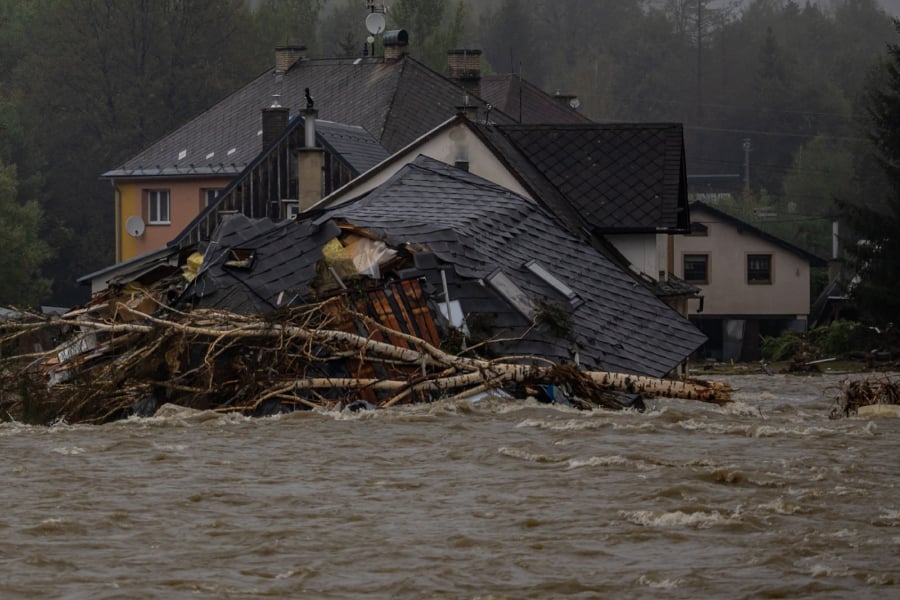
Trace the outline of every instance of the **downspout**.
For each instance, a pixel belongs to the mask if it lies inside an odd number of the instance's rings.
[[[122,262],[122,228],[121,217],[122,213],[121,200],[121,192],[113,178],[110,181],[114,191],[115,236],[114,259],[116,263]]]

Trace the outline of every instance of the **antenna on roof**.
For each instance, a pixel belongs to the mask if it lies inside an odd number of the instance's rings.
[[[370,12],[365,19],[366,30],[370,33],[366,40],[371,47],[371,57],[375,55],[375,36],[380,34],[385,30],[386,22],[384,15],[386,9],[382,1],[378,6],[374,0],[366,0],[366,5]],[[368,50],[368,46],[366,46],[365,50]]]

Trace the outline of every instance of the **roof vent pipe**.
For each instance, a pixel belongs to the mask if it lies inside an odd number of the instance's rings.
[[[301,111],[304,121],[304,148],[316,148],[316,122],[318,111],[315,109],[306,108]]]

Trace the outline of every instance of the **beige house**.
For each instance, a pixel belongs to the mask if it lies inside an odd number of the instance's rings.
[[[764,335],[775,335],[787,329],[805,330],[810,309],[810,268],[827,266],[827,261],[702,202],[690,204],[692,227],[691,235],[673,236],[674,273],[701,290],[701,300],[691,302],[689,318],[710,338],[703,350],[707,355],[722,360],[757,360],[759,356],[759,338]]]

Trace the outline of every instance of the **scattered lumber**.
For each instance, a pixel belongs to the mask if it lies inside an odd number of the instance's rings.
[[[584,372],[570,364],[548,364],[530,357],[478,358],[470,348],[466,355],[450,353],[425,340],[387,327],[337,297],[320,303],[292,308],[266,315],[246,315],[211,309],[194,309],[183,313],[166,306],[146,312],[124,303],[100,305],[54,317],[28,314],[17,320],[0,323],[0,416],[39,423],[62,419],[70,423],[101,423],[134,415],[150,415],[167,402],[190,408],[257,415],[296,409],[339,408],[360,400],[382,407],[447,398],[462,398],[491,389],[512,389],[521,394],[540,386],[563,385],[571,392],[572,403],[581,408],[624,408],[621,393],[679,398],[722,404],[730,400],[730,388],[723,383],[667,380],[605,372]],[[51,350],[34,350],[25,338],[58,341]]]

